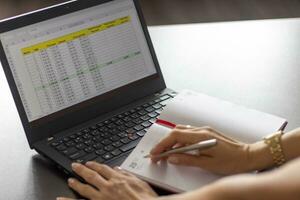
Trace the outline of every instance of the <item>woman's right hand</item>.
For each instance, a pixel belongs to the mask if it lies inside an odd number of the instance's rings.
[[[165,158],[169,163],[179,165],[195,166],[219,174],[227,175],[263,169],[272,165],[272,158],[269,154],[267,146],[262,141],[252,144],[247,144],[225,136],[221,133],[209,127],[195,127],[180,125],[178,125],[171,133],[157,144],[151,151],[151,155],[157,155],[163,152],[179,146],[184,146],[197,143],[209,139],[217,139],[217,145],[206,150],[201,151],[197,155],[185,154],[187,153],[172,154]],[[161,160],[154,157],[153,156],[152,161],[157,162]]]

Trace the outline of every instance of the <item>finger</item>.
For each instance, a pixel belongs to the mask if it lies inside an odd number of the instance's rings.
[[[96,162],[90,161],[92,162],[88,162],[87,161],[86,166],[89,168],[95,171],[103,177],[107,179],[110,179],[115,176],[118,175],[117,172],[108,166],[106,165],[100,164]]]
[[[186,129],[195,128],[189,125],[183,125],[179,124],[178,126],[177,124],[175,128],[178,129]]]
[[[172,154],[172,155],[168,157],[167,161],[172,164],[179,165],[190,166],[199,167],[205,169],[209,169],[210,159],[209,157],[202,156],[198,156],[186,154]]]
[[[150,152],[150,154],[155,155],[156,155],[165,151],[166,150],[171,149],[175,144],[180,143],[184,145],[185,144],[191,144],[196,143],[203,140],[209,139],[213,138],[205,131],[201,132],[201,130],[200,130],[196,132],[192,132],[188,130],[185,130],[175,129],[167,136],[158,143]],[[152,160],[155,161],[155,160],[156,159]]]
[[[90,185],[84,184],[76,180],[77,179],[70,178],[68,181],[68,185],[75,191],[84,197],[88,198],[89,199],[96,199],[98,195],[98,191]]]
[[[72,166],[73,171],[80,176],[88,183],[98,188],[99,189],[104,186],[107,182],[104,178],[100,176],[97,172],[81,164],[75,163],[73,163]]]
[[[57,197],[56,200],[75,200],[75,199],[63,197]]]

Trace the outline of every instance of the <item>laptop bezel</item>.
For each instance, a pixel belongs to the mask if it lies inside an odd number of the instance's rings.
[[[166,87],[163,77],[150,37],[138,0],[131,0],[134,2],[150,52],[157,71],[156,76],[146,81],[138,81],[125,87],[125,89],[117,89],[117,94],[107,94],[106,98],[107,102],[100,101],[96,104],[80,111],[76,111],[76,114],[72,113],[60,118],[59,119],[48,123],[42,126],[34,127],[30,124],[28,119],[15,82],[5,54],[1,41],[0,42],[0,59],[19,114],[21,120],[25,131],[30,148],[33,148],[34,143],[44,139],[48,138],[57,133],[97,117],[98,116],[133,102],[143,97],[153,94],[166,88]],[[42,9],[15,17],[0,21],[0,33],[6,32],[43,21],[74,12],[87,8],[106,3],[112,0],[75,0]],[[122,102],[120,102],[120,98],[122,98]]]

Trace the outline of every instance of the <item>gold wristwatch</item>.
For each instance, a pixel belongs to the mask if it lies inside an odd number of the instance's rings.
[[[283,152],[281,141],[281,138],[283,134],[283,131],[279,131],[265,137],[264,140],[264,141],[269,147],[270,152],[273,158],[273,160],[276,165],[276,166],[280,166],[286,162],[285,156]]]

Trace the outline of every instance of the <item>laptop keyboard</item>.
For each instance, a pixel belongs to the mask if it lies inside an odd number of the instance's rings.
[[[154,123],[166,104],[173,96],[167,94],[156,98],[156,99],[123,113],[117,115],[111,118],[93,125],[73,134],[57,139],[50,143],[50,145],[62,154],[71,160],[77,162],[84,163],[88,161],[94,160],[100,163],[106,163],[129,152],[134,149],[140,140],[145,134],[147,129]]]

